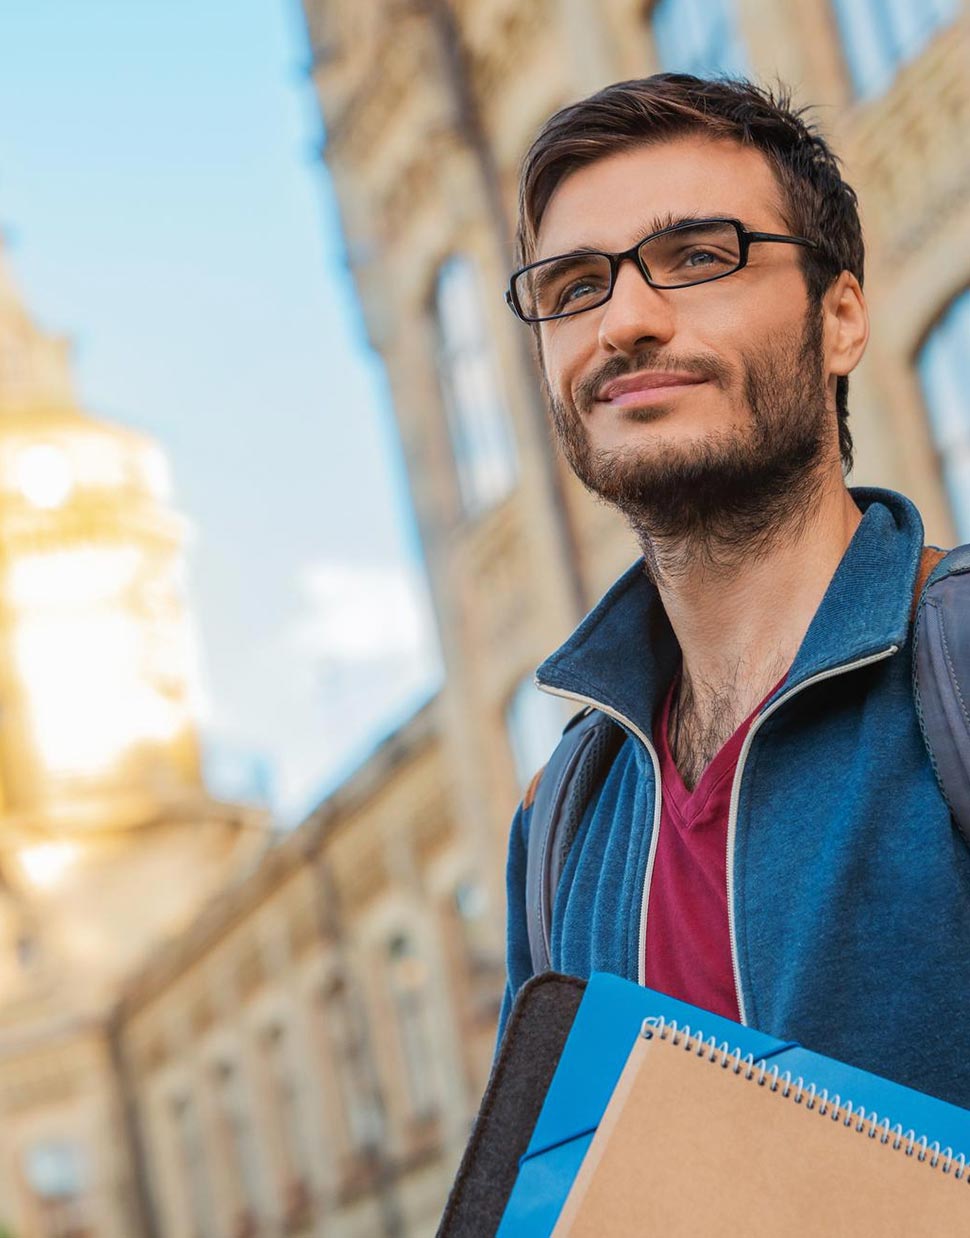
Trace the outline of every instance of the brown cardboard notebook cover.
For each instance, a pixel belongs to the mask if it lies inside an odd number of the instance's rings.
[[[638,1039],[554,1230],[552,1238],[637,1238],[658,1233],[670,1238],[715,1234],[723,1238],[800,1238],[841,1235],[947,1236],[970,1233],[970,1185],[874,1136],[826,1113],[799,1102],[739,1071],[686,1048],[669,1036]]]

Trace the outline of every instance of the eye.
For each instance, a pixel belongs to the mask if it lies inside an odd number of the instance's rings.
[[[595,272],[587,272],[569,279],[556,290],[554,313],[562,313],[568,310],[585,307],[602,297],[608,284],[608,275]]]
[[[736,258],[720,254],[711,249],[697,246],[689,248],[684,250],[681,257],[681,264],[691,269],[712,268],[720,266],[732,265],[736,262]]]
[[[600,282],[590,277],[584,277],[572,281],[561,291],[559,299],[562,305],[566,305],[577,300],[581,300],[598,293],[602,290]]]

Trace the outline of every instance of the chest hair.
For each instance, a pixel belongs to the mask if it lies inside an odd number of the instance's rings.
[[[741,685],[736,680],[719,688],[705,683],[698,692],[689,677],[684,676],[675,692],[669,719],[668,738],[671,754],[686,788],[692,792],[715,756],[785,672],[781,667],[752,692],[750,684]]]

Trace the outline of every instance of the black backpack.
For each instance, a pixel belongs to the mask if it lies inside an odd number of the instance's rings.
[[[915,704],[922,734],[941,792],[964,839],[970,847],[970,543],[939,556],[919,594],[913,645],[913,684]],[[553,902],[566,861],[587,807],[627,735],[617,722],[589,705],[567,722],[561,740],[538,778],[529,829],[526,877],[526,904],[529,941],[534,974],[550,969],[550,940]]]

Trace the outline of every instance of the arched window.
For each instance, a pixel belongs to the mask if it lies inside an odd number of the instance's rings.
[[[505,713],[506,725],[520,788],[524,790],[538,770],[545,764],[557,744],[570,713],[576,711],[572,705],[537,689],[530,674],[520,680],[509,700]]]
[[[246,1090],[244,1081],[235,1063],[222,1058],[213,1067],[212,1074],[217,1132],[228,1166],[240,1230],[245,1216],[254,1218],[258,1210],[257,1184],[260,1180],[260,1161],[253,1120],[250,1098]]]
[[[482,307],[480,286],[472,261],[464,255],[454,255],[439,268],[434,300],[434,314],[438,345],[438,371],[451,437],[464,513],[473,518],[490,509],[510,493],[515,484],[517,472],[516,451],[507,409],[500,389],[493,352]]]
[[[479,876],[469,873],[456,883],[452,892],[453,919],[465,972],[472,980],[484,977],[489,978],[504,965],[501,955],[496,953],[494,927],[495,915],[485,882]]]
[[[336,974],[321,995],[321,1009],[328,1048],[340,1096],[344,1126],[350,1150],[360,1152],[376,1148],[381,1142],[384,1132],[384,1115],[373,1064],[370,1058],[365,1015],[359,995],[342,976]]]
[[[409,935],[398,933],[387,944],[390,995],[395,1014],[398,1037],[406,1069],[406,1082],[412,1118],[423,1120],[435,1115],[438,1105],[438,1100],[429,1023],[428,998],[429,978],[427,965]]]
[[[283,1023],[273,1022],[264,1029],[260,1037],[260,1046],[269,1102],[271,1139],[278,1151],[282,1171],[283,1209],[287,1222],[295,1227],[298,1220],[304,1217],[309,1202],[307,1190],[308,1153],[304,1143],[304,1119],[301,1100],[300,1071],[295,1058],[292,1037]]]
[[[938,450],[958,536],[961,540],[970,540],[970,288],[953,300],[920,349],[917,366],[934,438]]]
[[[41,1234],[44,1238],[70,1238],[89,1233],[90,1219],[87,1208],[88,1172],[83,1150],[77,1143],[67,1140],[49,1140],[33,1144],[27,1148],[24,1157],[24,1172],[41,1229],[32,1231]]]
[[[214,1210],[209,1175],[208,1157],[196,1098],[187,1092],[182,1092],[170,1098],[170,1111],[177,1149],[180,1169],[193,1231],[198,1234],[209,1234],[214,1228]]]
[[[844,52],[857,96],[867,98],[880,94],[890,86],[900,65],[916,57],[937,30],[955,19],[959,0],[855,0],[834,0],[834,8],[842,39]]]
[[[750,70],[737,25],[733,0],[659,0],[652,10],[651,19],[654,39],[659,61],[664,70],[690,73],[700,76],[724,75],[745,77]]]

